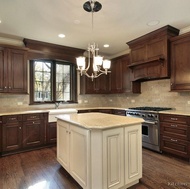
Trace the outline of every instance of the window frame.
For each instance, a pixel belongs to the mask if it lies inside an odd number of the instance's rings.
[[[70,62],[61,60],[43,59],[34,59],[36,60],[31,60],[29,61],[29,65],[30,79],[29,77],[30,87],[29,89],[30,93],[29,92],[30,100],[30,105],[45,104],[50,104],[58,102],[61,102],[65,104],[72,103],[78,103],[77,100],[77,72],[76,65]],[[52,66],[51,81],[52,87],[51,91],[52,95],[52,101],[34,101],[34,62],[37,61],[46,61],[51,62]],[[70,94],[70,99],[72,99],[68,101],[56,100],[56,64],[69,65],[70,65],[70,79],[71,83]]]

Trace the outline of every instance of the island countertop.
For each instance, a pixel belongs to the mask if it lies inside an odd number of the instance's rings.
[[[57,119],[65,121],[81,127],[88,129],[106,129],[116,127],[120,127],[128,125],[132,125],[140,123],[142,123],[144,120],[140,118],[129,117],[125,116],[121,116],[109,114],[101,113],[84,113],[82,114],[73,114],[69,115],[69,114],[57,116]]]

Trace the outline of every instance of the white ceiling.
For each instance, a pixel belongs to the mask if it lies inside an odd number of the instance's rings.
[[[26,38],[62,45],[67,46],[85,49],[87,48],[88,43],[94,41],[99,44],[100,52],[111,56],[127,51],[128,47],[125,42],[127,42],[166,25],[170,25],[182,30],[190,26],[190,0],[98,0],[102,5],[102,9],[98,12],[94,14],[94,28],[92,33],[92,14],[83,10],[83,4],[88,0],[0,0],[0,36],[6,36]],[[147,26],[147,23],[153,20],[160,20],[159,24],[155,26]],[[65,34],[66,38],[59,38],[57,35],[61,33]],[[107,43],[111,46],[108,48],[104,48],[103,45]],[[81,23],[75,24],[76,20]]]

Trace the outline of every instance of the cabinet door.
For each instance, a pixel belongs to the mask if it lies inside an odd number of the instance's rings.
[[[23,147],[33,147],[42,145],[44,142],[44,125],[42,120],[38,120],[36,121],[31,121],[23,122]]]
[[[1,157],[2,147],[2,117],[0,117],[0,155]]]
[[[21,123],[22,117],[20,116],[14,115],[16,116],[3,116],[3,122],[2,139],[2,151],[5,152],[16,150],[17,150],[21,149],[22,145],[22,121]]]
[[[123,128],[117,128],[111,130],[103,131],[103,179],[103,188],[116,189],[117,189],[124,185],[124,147]]]
[[[105,94],[109,92],[109,77],[110,75],[108,74],[106,75],[102,75],[99,77],[95,79],[94,79],[93,83],[94,81],[94,90],[96,94]]]
[[[69,166],[70,162],[69,153],[69,124],[65,122],[61,121],[58,120],[57,123],[57,140],[58,138],[57,143],[57,159],[62,166],[69,172]]]
[[[190,34],[183,35],[175,38],[175,40],[171,42],[171,91],[189,91],[190,89],[190,76],[189,78],[190,72]]]
[[[125,153],[124,158],[125,156],[125,184],[128,184],[142,178],[142,138],[141,125],[137,125],[135,126],[129,127],[131,126],[125,127]]]
[[[5,63],[7,59],[7,55],[5,50],[3,49],[5,48],[0,47],[0,92],[4,92],[6,85],[5,81],[6,73]]]
[[[12,93],[27,93],[27,64],[26,51],[22,50],[19,50],[9,49],[8,72],[8,91]]]
[[[56,122],[50,122],[52,123],[48,123],[47,128],[47,144],[55,144],[57,139],[57,127]]]
[[[123,63],[121,59],[120,59],[113,61],[111,67],[111,92],[113,93],[117,93],[122,92],[123,86]]]
[[[70,129],[69,133],[70,137],[70,173],[73,178],[81,185],[83,189],[87,189],[90,188],[90,145],[89,130],[71,125],[70,124]]]

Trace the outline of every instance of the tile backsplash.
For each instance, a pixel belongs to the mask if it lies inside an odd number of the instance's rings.
[[[141,94],[134,94],[130,93],[124,94],[120,94],[98,95],[78,95],[78,104],[61,104],[59,108],[68,108],[91,107],[120,107],[125,108],[139,106],[159,106],[176,108],[178,110],[185,110],[190,111],[190,92],[170,92],[170,82],[169,78],[164,80],[159,80],[143,82],[141,84]],[[27,110],[50,109],[55,108],[55,104],[41,105],[29,105],[29,95],[18,95],[6,94],[0,93],[0,112],[18,111]]]

